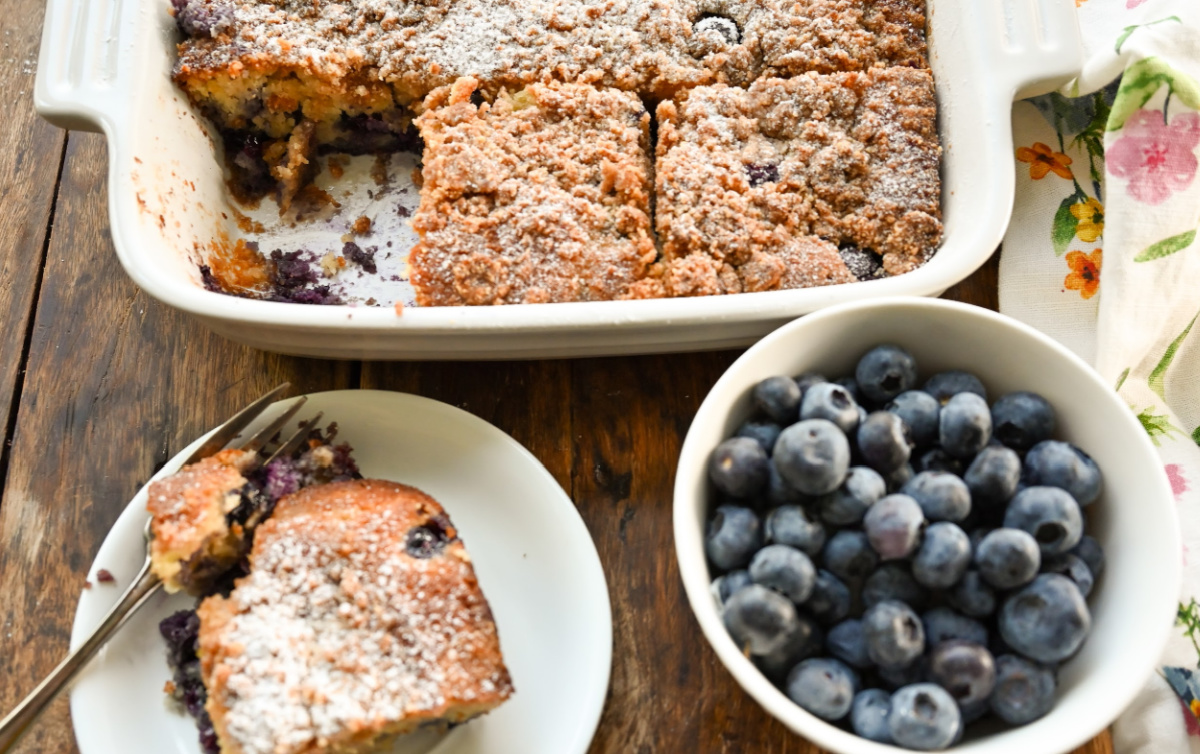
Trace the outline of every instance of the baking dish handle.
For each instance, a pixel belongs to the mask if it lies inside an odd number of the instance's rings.
[[[983,3],[980,8],[990,7],[993,11],[977,13],[980,22],[996,25],[981,36],[993,43],[984,46],[988,69],[1011,90],[1016,100],[1047,93],[1061,87],[1079,74],[1083,63],[1083,51],[1075,0],[1003,0],[997,3]]]
[[[134,0],[47,0],[34,94],[35,107],[39,114],[59,127],[75,130],[100,131],[105,121],[110,120],[128,100],[123,88],[130,79],[130,72],[135,63],[132,43],[138,3]]]

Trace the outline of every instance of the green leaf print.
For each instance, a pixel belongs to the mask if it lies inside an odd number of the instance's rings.
[[[1197,427],[1193,432],[1191,436],[1193,441],[1198,445],[1200,445],[1200,426]]]
[[[1191,246],[1197,235],[1196,231],[1192,230],[1157,242],[1146,248],[1134,258],[1134,262],[1146,262],[1166,257]]]
[[[1188,76],[1172,68],[1160,58],[1152,57],[1139,61],[1128,68],[1123,77],[1111,109],[1107,127],[1108,131],[1120,130],[1130,116],[1145,105],[1163,85],[1167,85],[1171,93],[1178,97],[1184,104],[1193,109],[1200,110],[1200,86]]]
[[[1076,196],[1073,194],[1062,201],[1054,216],[1051,232],[1052,243],[1056,256],[1061,256],[1066,252],[1074,237],[1078,226],[1078,219],[1071,213],[1071,208],[1076,202]]]
[[[1160,446],[1159,437],[1173,433],[1183,437],[1187,436],[1182,430],[1170,423],[1168,416],[1164,414],[1153,414],[1154,406],[1148,406],[1137,414],[1137,418],[1155,446]]]
[[[1200,318],[1200,313],[1189,322],[1189,323],[1182,333],[1169,344],[1163,356],[1148,377],[1148,386],[1165,401],[1165,374],[1181,345],[1189,333],[1197,318]]]
[[[1114,390],[1119,392],[1121,388],[1125,382],[1131,370],[1130,368],[1126,368],[1119,376],[1116,383]]]
[[[1152,26],[1172,20],[1179,23],[1183,23],[1178,16],[1173,15],[1168,17],[1144,24],[1128,26],[1124,28],[1123,32],[1117,39],[1115,45],[1115,52],[1119,54],[1124,43],[1137,29]]]
[[[1196,602],[1195,598],[1191,598],[1189,604],[1184,605],[1181,601],[1178,605],[1177,610],[1176,625],[1184,627],[1184,636],[1190,639],[1198,654],[1200,654],[1200,647],[1197,636],[1200,631],[1200,605]]]

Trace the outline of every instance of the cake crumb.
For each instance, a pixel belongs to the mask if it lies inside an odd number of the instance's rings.
[[[116,579],[111,572],[106,569],[101,569],[97,571],[96,578],[98,582],[106,584],[116,583]]]
[[[175,694],[177,688],[175,683],[171,680],[167,680],[164,685],[163,690],[164,694],[171,696]]]
[[[91,581],[85,579],[84,585],[84,589],[91,589],[93,585]]]
[[[345,259],[337,256],[332,252],[328,252],[321,258],[320,263],[324,276],[328,278],[335,277],[346,264]]]
[[[364,215],[357,218],[352,225],[353,232],[358,235],[366,235],[371,232],[372,222],[370,218]]]
[[[396,316],[402,316],[404,312],[404,305],[401,300],[397,300],[394,304],[394,309]]]

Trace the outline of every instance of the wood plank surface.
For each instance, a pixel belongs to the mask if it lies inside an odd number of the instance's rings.
[[[727,753],[816,754],[820,751],[774,721],[736,685],[704,641],[683,595],[672,543],[671,500],[676,460],[692,416],[705,394],[738,352],[555,361],[472,363],[365,363],[317,361],[267,355],[225,341],[139,292],[121,272],[107,234],[104,142],[96,135],[70,135],[35,319],[16,328],[29,336],[27,349],[12,358],[27,370],[17,412],[0,515],[0,711],[14,705],[63,656],[78,594],[97,548],[133,491],[180,447],[258,394],[286,378],[301,392],[355,386],[412,392],[452,403],[500,427],[531,450],[571,495],[594,538],[610,586],[614,625],[613,681],[591,754],[706,754]],[[17,749],[24,754],[77,752],[65,701],[59,700]],[[946,295],[996,308],[996,258]],[[1112,746],[1106,733],[1076,754],[1108,754]],[[33,172],[14,179],[32,192],[45,175]]]
[[[33,90],[44,8],[40,0],[8,0],[0,4],[4,19],[0,27],[0,102],[5,102],[4,117],[0,119],[0,323],[0,427],[9,430],[14,396],[18,391],[19,371],[24,354],[31,313],[43,267],[47,229],[52,220],[54,198],[66,133],[39,118],[33,108]],[[7,445],[0,454],[0,480],[8,460]]]

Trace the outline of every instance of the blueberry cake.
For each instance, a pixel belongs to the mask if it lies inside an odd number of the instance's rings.
[[[259,527],[249,557],[249,570],[228,596],[212,595],[199,606],[198,644],[201,676],[207,691],[207,706],[222,754],[298,754],[302,752],[370,752],[382,750],[398,736],[423,727],[454,725],[490,711],[514,692],[488,603],[479,587],[469,555],[440,504],[417,489],[389,481],[352,480],[304,488],[278,501],[272,516]]]
[[[721,85],[698,87],[658,105],[656,224],[663,255],[665,291],[668,295],[765,290],[846,282],[855,279],[837,251],[840,245],[876,251],[887,274],[900,275],[920,265],[940,241],[939,162],[932,77],[927,70],[894,67],[855,72],[758,79],[746,89]]]
[[[149,486],[147,505],[151,518],[151,567],[169,593],[184,591],[198,597],[210,592],[248,552],[253,530],[271,511],[277,499],[302,486],[355,477],[358,473],[347,445],[331,445],[334,428],[328,437],[316,430],[306,445],[295,457],[277,459],[265,467],[260,467],[260,459],[255,451],[225,450],[187,466]]]
[[[631,285],[643,278],[657,254],[650,231],[649,115],[635,94],[574,84],[531,84],[511,94],[504,90],[491,102],[472,102],[478,81],[465,77],[429,95],[417,123],[426,145],[421,202],[412,224],[422,237],[410,256],[410,276],[420,305],[540,303],[615,299],[627,295]]]
[[[421,203],[412,225],[422,235],[409,260],[418,305],[536,303],[704,295],[838,284],[905,273],[925,261],[940,242],[937,116],[926,51],[924,0],[464,0],[170,0],[182,34],[173,78],[222,136],[233,196],[248,203],[273,193],[283,212],[310,187],[324,153],[422,153]],[[231,281],[226,264],[205,263],[204,285],[237,295],[307,303],[340,303],[320,281],[287,279],[289,254],[321,258],[327,250],[274,250],[248,254],[252,285]]]

